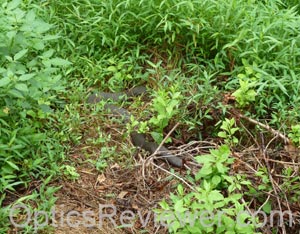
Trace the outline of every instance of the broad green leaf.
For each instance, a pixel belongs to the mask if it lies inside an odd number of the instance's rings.
[[[183,200],[181,199],[179,200],[177,200],[174,205],[175,212],[180,212],[181,213],[187,210],[187,208],[184,208],[183,205]]]
[[[34,48],[37,50],[43,50],[45,47],[45,43],[44,45],[43,41],[39,40],[36,40],[33,44]]]
[[[54,50],[52,49],[48,49],[50,50],[45,51],[42,55],[41,57],[45,58],[49,58],[54,54]]]
[[[200,156],[196,156],[195,159],[198,163],[202,164],[206,164],[214,161],[214,157],[211,155],[202,155]]]
[[[213,175],[212,182],[214,185],[218,185],[221,181],[221,177],[216,175],[214,177]]]
[[[166,201],[164,200],[159,203],[159,205],[163,208],[161,209],[167,210],[171,209],[170,208]]]
[[[24,98],[23,94],[17,90],[15,89],[13,89],[8,92],[8,93],[15,97],[20,98]]]
[[[14,60],[15,61],[16,61],[23,57],[28,51],[28,49],[24,49],[20,51],[16,54],[15,53]]]
[[[26,84],[22,83],[18,83],[20,84],[16,84],[15,87],[17,89],[24,92],[28,92],[28,88]]]
[[[227,134],[226,133],[222,131],[223,132],[220,132],[218,133],[218,137],[225,138],[227,138]]]
[[[66,66],[72,64],[72,63],[64,59],[58,58],[54,58],[49,60],[52,65],[57,66]]]
[[[40,33],[41,34],[46,32],[52,28],[52,25],[40,20],[36,20],[35,19],[34,24],[33,26],[36,33]]]
[[[47,35],[43,37],[43,41],[54,40],[58,39],[61,37],[58,35]]]
[[[180,222],[178,221],[173,221],[170,225],[170,229],[175,233],[177,233],[177,231],[181,226]]]
[[[205,165],[200,169],[199,174],[203,176],[206,176],[211,174],[212,172],[212,167],[211,166],[206,164],[207,165]]]
[[[203,232],[200,230],[202,230],[200,226],[198,225],[194,225],[192,226],[188,226],[187,229],[189,232],[189,233],[194,234],[199,234]]]
[[[229,155],[230,153],[230,149],[228,145],[224,144],[225,145],[221,145],[219,148],[219,150],[222,154],[226,154]]]
[[[5,56],[5,57],[9,62],[13,62],[13,58],[10,56]]]
[[[17,165],[10,161],[6,161],[7,164],[14,169],[19,171],[19,167]]]
[[[112,72],[117,72],[117,68],[114,66],[110,66],[105,70]]]
[[[28,13],[26,15],[26,21],[29,22],[33,22],[35,20],[36,16],[35,11],[33,10],[32,10],[28,11]]]
[[[156,141],[155,142],[159,143],[163,140],[163,136],[162,133],[155,132],[151,132],[151,134],[152,138]]]
[[[182,185],[183,184],[179,184],[177,187],[177,190],[179,195],[183,195],[184,193],[184,189]]]
[[[220,191],[214,190],[215,191],[211,191],[209,195],[209,199],[212,201],[219,201],[224,199],[224,197],[221,193]]]
[[[28,115],[34,118],[36,117],[36,113],[32,110],[28,110],[27,112],[27,116]]]
[[[20,76],[19,79],[20,81],[24,81],[29,80],[35,76],[37,74],[33,73],[29,73],[31,74],[25,74]]]
[[[114,78],[116,78],[116,79],[121,81],[122,75],[122,73],[121,72],[117,72],[114,74]]]
[[[211,184],[205,180],[204,179],[203,185],[203,189],[204,187],[205,191],[210,191],[211,189]]]
[[[8,11],[9,10],[12,10],[18,7],[22,1],[23,0],[12,0],[14,1],[10,1],[7,6]]]
[[[10,78],[9,77],[5,77],[1,79],[0,80],[0,87],[2,87],[8,85],[10,82]]]
[[[262,209],[264,209],[262,210],[268,214],[270,214],[272,208],[271,203],[269,200],[268,202],[266,202]]]
[[[218,172],[222,174],[225,173],[225,172],[227,168],[222,162],[218,162],[216,163],[216,167],[218,171]]]

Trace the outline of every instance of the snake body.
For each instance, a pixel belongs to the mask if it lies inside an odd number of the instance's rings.
[[[156,151],[159,156],[164,159],[173,166],[178,167],[183,167],[183,160],[179,157],[173,155],[165,146],[161,146],[158,150],[159,145],[153,141],[147,141],[146,135],[135,131],[132,131],[130,134],[131,140],[134,146],[139,147],[145,150],[151,154],[155,153]],[[99,92],[89,95],[87,102],[91,104],[97,103],[103,100],[109,100],[117,101],[124,100],[129,97],[137,96],[146,93],[146,88],[142,86],[139,86],[124,92],[111,93],[107,92]],[[121,107],[117,106],[113,104],[105,104],[104,108],[111,111],[114,114],[122,117],[124,123],[129,123],[131,118],[131,113],[125,109]]]

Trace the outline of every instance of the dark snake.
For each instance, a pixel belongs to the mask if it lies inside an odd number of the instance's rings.
[[[175,156],[163,145],[158,149],[159,145],[153,141],[147,141],[146,135],[133,130],[130,134],[131,140],[135,147],[139,147],[145,150],[151,154],[157,153],[161,158],[166,160],[170,165],[181,168],[183,165],[183,161],[181,157]],[[108,100],[117,101],[124,100],[129,97],[139,96],[146,93],[146,88],[143,86],[139,86],[124,92],[108,93],[110,92],[98,92],[91,94],[88,98],[87,102],[91,104],[95,104],[103,100]],[[113,104],[104,104],[104,108],[114,114],[122,117],[124,123],[130,123],[131,113],[125,109],[121,107],[117,106]]]

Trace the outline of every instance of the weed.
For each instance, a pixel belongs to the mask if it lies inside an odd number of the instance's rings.
[[[218,134],[218,136],[224,139],[225,143],[231,146],[237,145],[238,143],[238,138],[237,138],[233,135],[240,129],[236,127],[235,128],[235,121],[232,117],[232,119],[229,119],[225,118],[225,119],[226,120],[222,121],[222,124],[220,128],[224,131],[220,131]],[[218,126],[218,123],[217,124]]]
[[[77,180],[80,176],[80,174],[78,174],[75,167],[68,165],[63,165],[60,169],[62,170],[64,175],[68,178],[72,180]]]
[[[58,95],[65,91],[65,82],[62,78],[61,72],[61,68],[70,64],[69,62],[55,55],[55,50],[51,48],[52,43],[57,40],[59,36],[50,32],[53,26],[42,19],[38,15],[34,5],[27,4],[19,0],[12,1],[2,1],[0,9],[0,26],[1,30],[0,39],[0,119],[1,133],[0,142],[1,146],[0,153],[0,181],[1,205],[7,193],[21,187],[27,187],[30,182],[35,179],[41,179],[50,175],[54,175],[58,174],[59,170],[57,163],[62,159],[63,149],[56,138],[52,138],[53,134],[53,129],[46,127],[47,121],[53,117],[55,103],[58,103]],[[1,212],[1,219],[5,217],[5,208]]]
[[[300,146],[300,124],[296,124],[298,125],[293,125],[291,128],[291,130],[289,134],[288,135],[288,136],[291,140],[296,146]]]
[[[202,169],[198,172],[195,178],[195,182],[202,182],[195,186],[195,191],[185,192],[184,188],[180,183],[177,188],[177,195],[171,194],[169,203],[165,201],[160,202],[161,209],[156,209],[158,216],[158,221],[163,222],[171,233],[255,233],[255,220],[252,219],[252,223],[247,221],[252,217],[244,211],[245,205],[238,200],[243,196],[235,191],[239,186],[238,181],[234,176],[228,176],[229,165],[234,161],[229,155],[230,153],[228,145],[222,145],[219,149],[211,150],[210,154],[196,157],[197,162],[203,165]],[[229,188],[227,196],[222,195],[221,188]]]
[[[154,128],[154,129],[151,133],[152,137],[154,138],[156,142],[160,143],[163,139],[163,132],[164,128],[168,125],[170,120],[174,115],[178,114],[178,108],[180,103],[180,99],[181,95],[180,92],[177,92],[175,87],[171,87],[169,92],[163,91],[165,90],[160,90],[153,94],[154,98],[152,104],[152,108],[154,113],[157,113],[153,116],[152,116],[148,123],[155,127]]]

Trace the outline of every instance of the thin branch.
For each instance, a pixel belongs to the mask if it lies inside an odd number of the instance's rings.
[[[291,142],[289,138],[287,137],[282,133],[272,128],[268,125],[258,122],[258,121],[244,115],[236,111],[233,111],[233,114],[237,115],[237,116],[246,120],[263,128],[270,132],[276,136],[280,137],[284,142],[286,144],[291,144]]]
[[[151,162],[152,165],[161,170],[167,173],[168,174],[173,176],[182,182],[190,188],[191,190],[196,191],[195,188],[194,188],[187,182],[183,179],[177,175],[173,173],[172,173],[169,171],[165,169],[160,166],[157,165],[153,162]]]

